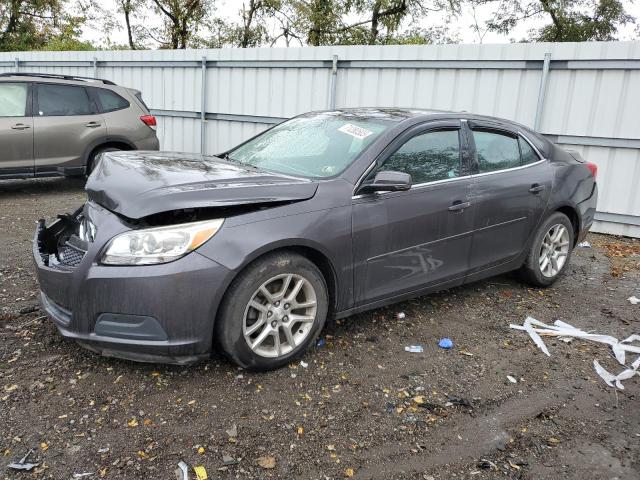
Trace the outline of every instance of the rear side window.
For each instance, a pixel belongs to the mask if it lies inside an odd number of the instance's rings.
[[[129,102],[119,95],[112,91],[106,89],[96,88],[95,90],[102,112],[110,112],[119,110],[124,109],[129,107]]]
[[[540,159],[529,143],[525,140],[519,136],[518,141],[519,141],[522,160],[522,165],[525,165],[539,161]]]
[[[37,91],[38,106],[37,111],[37,116],[65,116],[88,115],[93,114],[92,104],[84,87],[64,85],[46,84],[39,84]]]
[[[419,184],[457,177],[460,175],[460,151],[458,130],[433,131],[417,135],[409,140],[390,156],[378,170],[390,170],[411,174],[413,184]]]
[[[27,107],[28,89],[27,84],[17,83],[0,83],[0,117],[22,117],[26,116]]]
[[[485,131],[477,131],[473,130],[473,135],[476,147],[477,156],[479,167],[479,172],[483,173],[512,168],[520,166],[520,151],[517,138],[502,133]]]

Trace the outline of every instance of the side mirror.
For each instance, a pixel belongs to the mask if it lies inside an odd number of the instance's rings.
[[[361,193],[383,192],[406,191],[410,189],[412,185],[412,180],[411,175],[403,172],[393,171],[379,171],[376,175],[373,181],[362,186]]]

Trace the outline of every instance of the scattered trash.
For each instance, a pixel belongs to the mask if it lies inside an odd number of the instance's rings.
[[[467,356],[474,356],[473,353],[470,352],[464,348],[458,351],[459,354]]]
[[[580,248],[591,248],[591,244],[587,241],[579,242],[577,246]]]
[[[82,473],[75,473],[73,474],[73,478],[82,478],[92,476],[96,474],[93,472],[84,472]]]
[[[453,347],[453,343],[451,339],[445,337],[440,340],[438,345],[439,345],[440,348],[445,349],[452,349]]]
[[[29,471],[38,466],[40,463],[32,463],[26,462],[30,454],[33,453],[33,449],[30,449],[19,461],[8,464],[8,468],[16,470],[22,470]]]
[[[306,369],[307,367],[308,369],[308,363],[305,362],[301,360],[300,362],[300,366]]]
[[[477,465],[478,468],[485,469],[492,469],[492,468],[497,470],[497,468],[496,464],[490,461],[485,459],[481,459],[479,463]]]
[[[237,462],[237,460],[231,456],[226,454],[223,454],[222,458],[223,462],[223,465],[227,466],[236,464]]]
[[[398,320],[402,320],[406,318],[406,314],[403,312],[399,312],[396,317],[397,317]]]
[[[19,313],[23,315],[27,314],[32,313],[39,310],[39,306],[37,305],[30,305],[32,306],[27,306],[20,309],[19,312]]]
[[[518,383],[517,382],[516,378],[512,377],[514,376],[507,375],[507,377],[505,377],[509,380],[508,381],[514,384]]]
[[[275,468],[276,463],[276,459],[274,457],[270,456],[262,456],[257,459],[257,462],[259,466],[265,469],[271,469]]]
[[[598,361],[594,360],[593,364],[597,374],[604,380],[607,385],[623,390],[622,380],[630,379],[637,374],[640,367],[640,345],[630,345],[634,342],[640,342],[640,335],[634,334],[621,341],[610,335],[588,333],[559,320],[555,321],[553,325],[548,325],[531,317],[527,317],[523,325],[509,325],[514,329],[526,331],[534,342],[546,355],[551,356],[540,335],[563,338],[570,337],[593,341],[609,345],[612,349],[614,356],[619,363],[627,368],[617,375],[613,375],[601,366]],[[639,354],[637,359],[628,368],[625,360],[626,352]]]
[[[325,339],[321,338],[319,339],[318,339],[316,343],[316,347],[322,347],[326,345],[326,343]]]
[[[178,467],[175,471],[176,479],[179,480],[189,480],[188,469],[188,465],[183,461],[178,462]]]
[[[98,449],[97,453],[101,453],[100,454],[109,452],[110,449],[107,447],[102,448]]]
[[[238,436],[237,431],[237,425],[235,424],[233,424],[231,428],[225,431],[229,438],[235,438]]]
[[[627,299],[631,304],[635,305],[640,304],[640,298],[634,297],[636,296],[632,296]]]
[[[423,353],[424,349],[421,345],[412,345],[408,346],[405,346],[404,349],[406,352],[413,353]]]
[[[196,480],[207,480],[208,476],[206,470],[204,466],[194,466],[194,471],[196,475]]]
[[[473,406],[469,400],[465,398],[461,397],[452,396],[448,396],[447,399],[447,403],[444,405],[447,406],[457,405],[472,408],[473,408]]]

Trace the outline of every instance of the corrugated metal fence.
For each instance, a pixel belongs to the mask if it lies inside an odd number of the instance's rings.
[[[143,97],[159,120],[159,136],[164,150],[217,153],[288,117],[307,111],[337,107],[390,106],[466,111],[512,119],[536,128],[555,142],[581,151],[585,158],[598,164],[600,192],[598,220],[593,230],[640,237],[640,42],[606,42],[598,43],[414,46],[375,46],[159,51],[46,52],[0,53],[0,71],[44,72],[102,77],[143,91]]]

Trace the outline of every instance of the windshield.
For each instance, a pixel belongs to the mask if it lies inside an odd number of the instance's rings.
[[[340,173],[381,133],[393,123],[387,119],[359,116],[342,112],[326,112],[309,116],[297,117],[283,123],[229,152],[227,159],[233,162],[279,173],[305,177],[322,178],[334,176]]]

